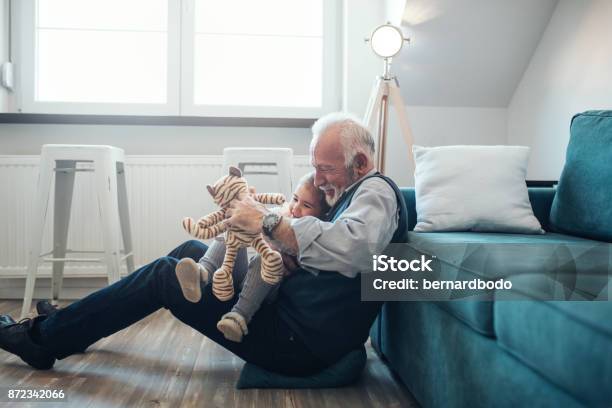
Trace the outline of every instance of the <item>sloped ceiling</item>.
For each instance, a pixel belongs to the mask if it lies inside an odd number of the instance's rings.
[[[392,71],[399,79],[406,105],[484,107],[507,107],[555,8],[558,0],[407,0],[403,12],[402,31],[413,40],[393,62]]]

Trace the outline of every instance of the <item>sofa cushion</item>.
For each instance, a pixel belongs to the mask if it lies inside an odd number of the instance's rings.
[[[496,302],[494,308],[495,331],[498,337],[498,343],[509,352],[553,383],[568,391],[579,399],[587,401],[594,406],[612,406],[612,302],[551,302],[517,301],[515,302]]]
[[[603,241],[612,242],[612,207],[609,202],[612,195],[612,167],[609,162],[612,155],[612,111],[590,111],[573,116],[570,128],[571,133],[566,155],[566,162],[559,181],[558,189],[552,205],[550,217],[551,226],[557,231]]]
[[[523,279],[521,287],[534,290],[525,294],[542,298],[551,298],[549,282],[561,282],[563,287],[568,289],[568,298],[592,299],[601,296],[608,282],[609,261],[611,254],[610,245],[582,238],[553,233],[538,235],[462,232],[434,233],[422,233],[410,232],[408,246],[409,252],[403,256],[415,258],[423,254],[429,257],[435,257],[434,270],[437,278],[447,280],[470,280],[475,278],[492,279],[506,278],[515,276],[518,282]],[[461,300],[437,302],[437,305],[482,334],[494,336],[492,301]],[[567,296],[553,292],[555,296]]]
[[[260,388],[284,388],[288,389],[303,388],[329,388],[345,386],[352,384],[360,377],[366,363],[367,355],[364,347],[350,352],[334,364],[313,375],[300,377],[280,374],[266,370],[254,364],[246,363],[243,368],[236,386],[237,389]]]

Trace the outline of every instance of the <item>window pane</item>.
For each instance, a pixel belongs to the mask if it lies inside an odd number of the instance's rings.
[[[323,32],[322,26],[323,0],[207,0],[196,0],[195,25],[197,33],[209,33],[224,34],[228,33],[241,34],[262,34],[308,36],[322,36]]]
[[[165,33],[62,30],[45,30],[38,30],[37,92],[36,99],[40,101],[114,103],[166,103],[167,38]]]
[[[167,52],[168,0],[37,0],[36,53],[36,92],[35,97],[36,101],[111,103],[166,103],[167,83]]]
[[[275,37],[261,36],[197,34],[195,39],[194,96],[194,104],[296,107],[319,107],[322,103],[322,38],[298,37]]]
[[[323,35],[323,0],[228,0],[224,1],[208,0],[196,0],[194,51],[194,104],[199,105],[229,105],[295,107],[320,107],[322,103]]]
[[[66,28],[128,30],[138,30],[167,31],[168,7],[168,0],[42,0],[38,0],[38,27],[45,28]]]

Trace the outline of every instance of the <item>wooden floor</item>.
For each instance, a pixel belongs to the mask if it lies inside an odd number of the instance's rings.
[[[243,362],[196,331],[178,321],[166,309],[162,310],[114,335],[101,340],[90,347],[85,354],[71,356],[56,363],[54,369],[49,371],[30,370],[19,358],[0,350],[0,387],[18,387],[64,389],[68,401],[61,403],[46,402],[37,404],[0,402],[0,406],[84,407],[137,407],[141,406],[164,407],[314,407],[419,407],[411,395],[368,346],[368,362],[361,380],[353,386],[335,389],[303,390],[236,390],[235,387]],[[18,316],[21,303],[14,301],[0,301],[0,313]]]

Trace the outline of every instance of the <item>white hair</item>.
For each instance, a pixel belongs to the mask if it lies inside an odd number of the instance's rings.
[[[332,127],[339,126],[341,139],[345,161],[345,166],[349,169],[352,165],[355,157],[360,153],[365,154],[373,163],[375,152],[375,142],[370,132],[360,119],[352,114],[344,112],[334,112],[326,115],[320,118],[313,124],[312,129],[313,136],[310,147],[312,155],[315,144],[319,137]]]

